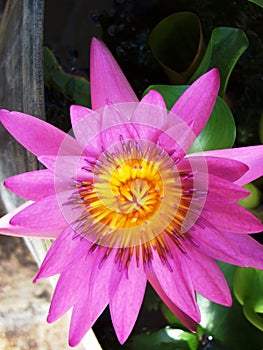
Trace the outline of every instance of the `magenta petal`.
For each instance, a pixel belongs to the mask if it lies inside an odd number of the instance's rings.
[[[0,120],[4,126],[16,140],[20,143],[32,153],[38,156],[38,155],[57,154],[62,144],[64,149],[65,154],[74,154],[79,148],[75,139],[50,124],[32,116],[18,112],[10,112],[6,110],[0,110]]]
[[[22,211],[12,217],[11,222],[10,220],[11,225],[17,225],[35,229],[61,229],[67,226],[68,224],[62,213],[58,203],[56,195],[52,195],[44,198],[28,206]]]
[[[31,206],[34,202],[30,201],[28,201],[13,211],[0,218],[0,234],[8,235],[13,236],[18,236],[45,238],[56,238],[60,232],[62,230],[58,229],[57,230],[51,229],[34,229],[23,226],[15,226],[10,224],[10,220],[16,215],[27,208],[27,207]]]
[[[181,310],[169,299],[160,285],[160,284],[155,274],[151,271],[147,274],[150,283],[155,290],[159,296],[167,306],[175,315],[178,319],[179,319],[186,325],[188,329],[192,331],[196,331],[197,325],[198,324]]]
[[[10,177],[10,178],[6,179],[4,183],[6,188],[7,188],[16,194],[26,199],[30,199],[31,200],[36,201],[46,196],[52,195],[55,191],[54,182],[54,175],[48,170],[40,170],[24,173]]]
[[[71,123],[74,130],[74,126],[79,123],[82,119],[87,117],[88,118],[90,114],[94,113],[94,111],[88,108],[82,106],[76,105],[71,105],[70,107],[70,111]]]
[[[212,301],[223,305],[230,306],[232,302],[231,294],[227,283],[225,279],[224,275],[215,261],[201,253],[197,249],[193,247],[188,252],[190,255],[191,259],[187,260],[187,261],[191,275],[194,288],[197,292],[206,298]]]
[[[73,309],[71,320],[69,338],[69,344],[72,346],[76,346],[81,340],[88,330],[89,330],[108,304],[117,288],[122,276],[122,272],[120,272],[116,269],[116,265],[114,261],[114,255],[112,254],[104,261],[103,256],[106,251],[103,248],[97,255],[96,261],[94,262],[88,286],[77,303],[75,305]]]
[[[62,272],[58,281],[53,295],[47,320],[50,323],[54,322],[70,309],[82,296],[88,288],[90,274],[92,270],[92,266],[94,261],[94,255],[90,255],[88,256],[84,256],[76,260],[76,262],[72,268],[70,267],[66,269]]]
[[[217,176],[229,181],[233,182],[237,180],[245,174],[249,169],[247,165],[239,161],[232,159],[225,158],[206,155],[207,151],[199,155],[196,153],[189,155],[178,164],[178,168],[181,170],[191,170],[198,169],[198,165],[201,162],[206,162],[207,166],[207,170],[209,174]]]
[[[103,107],[107,104],[113,104],[125,102],[137,102],[138,100],[134,92],[119,66],[114,58],[104,43],[94,37],[91,42],[90,65],[90,74],[91,92],[92,108],[95,110]]]
[[[195,225],[194,230],[191,234],[198,246],[200,252],[215,259],[220,260],[235,265],[259,268],[263,269],[263,247],[256,241],[248,235],[241,235],[233,233],[227,233],[219,231],[208,222],[205,223],[206,228]]]
[[[258,178],[263,175],[263,144],[258,146],[254,146],[237,148],[208,151],[202,153],[207,156],[218,157],[222,158],[223,161],[228,158],[242,162],[246,164],[250,168],[240,179],[236,181],[238,184],[243,185],[252,181]]]
[[[209,201],[209,197],[206,203],[206,207],[207,211],[203,211],[202,216],[204,218],[211,223],[217,228],[224,231],[247,234],[252,233],[261,232],[263,229],[263,224],[253,215],[245,209],[239,205],[235,203],[228,203],[226,207],[224,202],[219,201],[215,202]]]
[[[85,239],[81,237],[77,236],[70,226],[61,232],[50,248],[43,262],[40,267],[38,273],[34,279],[34,283],[40,279],[49,277],[57,274],[62,272],[68,268],[73,268],[73,265],[81,259],[84,255],[88,253],[91,243]]]
[[[180,309],[191,318],[197,322],[201,321],[200,320],[200,315],[195,296],[190,274],[188,267],[185,260],[187,258],[176,248],[173,255],[173,259],[169,259],[170,271],[167,266],[162,263],[157,253],[154,254],[152,268],[164,292],[171,301]]]
[[[198,136],[207,122],[212,112],[214,105],[216,101],[220,85],[220,80],[219,73],[217,69],[213,69],[203,75],[192,84],[177,101],[171,110],[174,114],[180,117],[187,124],[191,127],[194,134]]]
[[[133,328],[137,318],[143,299],[145,291],[147,278],[144,271],[142,266],[138,268],[136,265],[136,260],[137,259],[133,258],[129,266],[128,271],[128,276],[124,273],[117,289],[110,302],[110,308],[111,318],[119,341],[122,345],[125,342]]]

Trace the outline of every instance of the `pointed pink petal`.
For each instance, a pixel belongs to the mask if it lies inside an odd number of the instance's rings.
[[[89,241],[80,236],[77,236],[70,226],[60,233],[57,238],[53,243],[48,251],[44,260],[40,267],[38,272],[34,279],[34,283],[41,279],[46,278],[58,274],[69,268],[73,268],[73,265],[77,262],[86,254],[88,254],[90,246],[91,245]]]
[[[224,161],[229,158],[232,159],[237,160],[246,164],[250,168],[240,179],[236,181],[238,184],[243,185],[252,181],[262,176],[263,176],[263,144],[258,146],[254,146],[237,148],[229,149],[216,150],[203,152],[203,155],[223,158],[222,160]]]
[[[62,144],[65,154],[74,154],[79,148],[75,139],[50,124],[32,116],[18,112],[10,112],[6,110],[0,110],[0,120],[4,126],[16,140],[20,143],[32,153],[38,156],[38,155],[57,154]]]
[[[142,98],[141,103],[146,104],[154,105],[155,106],[160,107],[160,108],[165,110],[167,109],[166,106],[165,102],[162,96],[159,92],[154,90],[151,90]]]
[[[191,231],[191,235],[198,246],[200,252],[213,258],[219,260],[235,265],[259,268],[263,269],[263,247],[251,237],[247,235],[242,235],[231,233],[226,233],[218,230],[208,222],[202,222],[206,225],[201,227],[202,226],[195,225],[194,230]]]
[[[239,233],[246,233],[244,234],[260,232],[263,230],[263,224],[253,215],[244,208],[239,205],[235,203],[228,203],[227,206],[224,202],[216,201],[209,201],[209,197],[206,202],[206,207],[207,211],[203,211],[202,216],[204,218],[211,223],[217,228],[224,231]]]
[[[70,107],[70,111],[71,123],[74,130],[74,126],[80,122],[83,118],[88,118],[90,114],[94,113],[94,111],[88,108],[82,106],[76,105],[71,105]]]
[[[120,68],[112,55],[106,46],[102,42],[95,38],[93,38],[91,43],[90,64],[90,74],[91,92],[92,108],[95,110],[103,107],[107,104],[113,104],[127,102],[138,102],[137,98],[135,94]]]
[[[199,252],[197,248],[192,247],[188,251],[191,259],[187,260],[188,266],[191,273],[192,280],[194,288],[197,292],[206,298],[212,301],[223,305],[230,306],[232,302],[231,294],[227,283],[223,274],[216,262],[212,259]]]
[[[196,331],[197,327],[197,323],[187,315],[174,304],[167,296],[161,286],[156,276],[152,270],[150,273],[149,271],[147,275],[150,283],[155,290],[159,296],[167,306],[182,323],[190,330],[194,332]]]
[[[207,151],[198,155],[197,153],[189,155],[178,164],[178,168],[182,170],[189,170],[189,171],[197,169],[200,162],[206,162],[207,166],[207,170],[209,174],[215,175],[229,181],[233,182],[237,180],[246,173],[249,169],[247,165],[239,161],[232,159],[218,157],[212,156],[207,155]]]
[[[177,101],[171,110],[174,114],[178,116],[182,119],[191,127],[194,134],[198,136],[207,122],[212,112],[218,93],[220,85],[220,80],[219,73],[217,69],[213,69],[203,75],[192,84]]]
[[[10,220],[11,225],[17,225],[30,228],[31,229],[47,229],[49,230],[54,229],[61,229],[67,226],[68,224],[66,220],[61,211],[59,204],[58,204],[56,195],[52,195],[44,198],[32,204],[12,217],[11,222]]]
[[[16,194],[26,199],[30,199],[31,200],[36,201],[46,196],[52,195],[55,191],[54,182],[54,175],[48,170],[40,170],[20,174],[11,177],[5,180],[4,184],[6,188],[7,188]]]
[[[198,307],[196,301],[194,290],[192,284],[190,273],[187,265],[185,261],[186,257],[176,248],[173,255],[173,259],[169,258],[168,264],[170,265],[171,272],[167,266],[162,263],[157,253],[155,251],[154,254],[152,268],[164,292],[171,301],[180,309],[191,318],[197,322],[201,321],[200,320],[200,315]]]
[[[69,344],[72,346],[77,346],[85,334],[91,327],[106,307],[117,289],[123,273],[118,271],[117,266],[114,261],[114,257],[113,253],[108,256],[106,260],[102,259],[107,249],[102,248],[97,257],[95,262],[94,262],[89,282],[89,284],[79,300],[75,305],[73,309],[71,320],[69,338]]]
[[[56,286],[52,299],[47,320],[50,323],[54,322],[70,309],[82,296],[88,288],[90,275],[92,270],[92,266],[94,262],[94,255],[84,256],[77,260],[73,267],[69,267],[62,272]]]
[[[27,208],[28,207],[30,206],[35,202],[29,201],[17,208],[13,211],[0,218],[0,234],[23,237],[24,236],[28,237],[49,238],[56,238],[60,232],[60,230],[48,229],[34,229],[23,226],[15,226],[10,224],[10,220],[16,215]]]
[[[136,321],[143,299],[145,291],[147,278],[144,271],[141,265],[139,269],[136,265],[136,260],[137,259],[133,258],[129,266],[128,271],[128,277],[125,272],[122,278],[117,289],[110,302],[110,308],[111,318],[119,341],[122,345],[125,342],[132,330]]]

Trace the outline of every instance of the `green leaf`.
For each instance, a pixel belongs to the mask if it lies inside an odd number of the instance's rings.
[[[205,334],[211,335],[216,341],[220,342],[223,350],[245,350],[249,349],[258,350],[262,350],[263,338],[263,332],[260,331],[248,322],[243,313],[242,308],[238,303],[234,297],[232,307],[227,307],[216,304],[198,295],[197,297],[198,303],[201,313],[201,326],[198,330],[198,334],[201,338]],[[223,263],[220,262],[220,266],[224,273],[230,287],[232,287],[234,277],[236,270],[235,266]]]
[[[220,70],[221,84],[219,94],[222,98],[224,96],[227,86],[230,75],[236,63],[243,52],[247,49],[248,45],[248,40],[243,30],[239,29],[224,27],[218,27],[213,30],[207,49],[201,63],[189,81],[190,84],[200,76],[212,68],[216,67]]]
[[[157,25],[152,31],[149,39],[149,43],[154,56],[166,73],[169,79],[172,83],[185,84],[197,68],[204,54],[205,46],[202,31],[201,24],[198,18],[195,14],[188,12],[181,12],[168,16]]]
[[[262,194],[261,192],[254,184],[250,183],[243,186],[246,189],[250,192],[249,196],[246,197],[240,200],[239,201],[238,203],[248,210],[257,208],[260,204],[261,202]]]
[[[263,8],[263,0],[247,0],[253,3],[258,5],[259,6]]]
[[[46,47],[44,47],[43,52],[44,83],[48,86],[53,88],[58,91],[66,95],[72,99],[75,104],[77,104],[88,107],[91,107],[90,90],[90,85],[88,81],[83,77],[75,76],[65,72],[64,71],[57,61],[53,53]]]
[[[200,151],[200,145],[202,150],[222,149],[227,148],[231,148],[234,143],[236,135],[236,129],[233,117],[231,111],[224,101],[219,97],[218,97],[213,111],[206,125],[201,133],[193,144],[191,148],[190,153]],[[158,85],[154,85],[146,89],[144,95],[151,90],[155,90],[159,91],[162,95],[166,103],[168,111],[188,87],[189,86],[178,86]]]
[[[137,335],[130,338],[126,344],[125,342],[124,349],[127,345],[127,349],[136,350],[193,350],[197,350],[199,343],[197,338],[194,334],[177,329],[173,329],[168,327],[167,328],[152,332],[148,332],[144,334]]]

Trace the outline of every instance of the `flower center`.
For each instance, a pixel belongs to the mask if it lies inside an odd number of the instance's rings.
[[[83,181],[77,184],[79,196],[74,202],[81,208],[82,214],[77,221],[77,226],[75,230],[78,234],[92,242],[91,251],[106,247],[105,260],[114,248],[116,252],[116,260],[127,267],[132,255],[136,254],[137,261],[142,257],[144,264],[150,264],[153,250],[157,251],[162,261],[167,262],[167,257],[170,253],[171,242],[184,251],[181,242],[190,237],[183,226],[188,219],[186,217],[190,211],[194,213],[195,209],[191,204],[194,193],[193,184],[193,173],[185,171],[179,171],[175,162],[165,151],[149,141],[121,140],[118,144],[103,152],[95,164],[91,164],[93,179],[89,181]]]

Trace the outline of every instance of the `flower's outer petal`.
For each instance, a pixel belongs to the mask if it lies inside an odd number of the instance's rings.
[[[211,223],[205,221],[205,227],[203,226],[195,225],[194,230],[191,231],[191,235],[198,246],[200,252],[215,259],[223,261],[234,265],[258,268],[263,269],[263,247],[258,242],[248,235],[240,235],[233,233],[228,233],[217,230]]]
[[[40,200],[28,206],[23,210],[13,216],[10,222],[11,225],[17,225],[35,229],[49,229],[47,230],[56,229],[62,229],[67,226],[67,222],[62,213],[60,208],[58,204],[56,195],[51,195]]]
[[[90,65],[90,77],[91,91],[92,109],[96,110],[103,107],[107,104],[112,104],[130,102],[137,102],[138,100],[134,92],[119,66],[114,58],[104,43],[94,37],[91,42]]]
[[[160,93],[152,89],[148,94],[143,97],[143,98],[138,104],[131,117],[131,121],[134,125],[139,134],[141,139],[150,140],[148,141],[156,142],[161,134],[167,129],[169,125],[168,116],[165,103]]]
[[[18,112],[10,112],[6,110],[0,110],[0,120],[4,126],[16,140],[32,153],[38,156],[51,154],[56,155],[63,143],[63,151],[67,154],[75,154],[80,149],[75,139],[65,133],[59,129],[46,122],[32,116]]]
[[[137,318],[143,299],[145,291],[146,285],[146,275],[141,265],[139,268],[137,266],[135,256],[130,263],[127,272],[128,276],[124,273],[120,282],[119,286],[110,302],[110,308],[111,318],[119,341],[122,345],[125,342],[133,328]]]
[[[152,264],[152,268],[164,292],[171,301],[180,309],[191,318],[197,322],[201,321],[200,320],[200,313],[197,305],[193,287],[189,270],[187,265],[185,261],[186,257],[176,248],[173,255],[173,258],[170,258],[168,262],[169,267],[163,264],[160,259],[157,253],[155,251],[154,254]]]
[[[193,171],[197,168],[200,162],[205,162],[207,166],[208,173],[222,178],[229,181],[233,182],[237,180],[245,174],[249,169],[247,165],[237,160],[225,158],[206,155],[208,153],[206,152],[199,154],[199,156],[195,153],[189,155],[178,164],[178,169],[182,170],[186,170]]]
[[[115,256],[111,253],[107,258],[103,258],[106,250],[103,249],[98,253],[91,272],[89,283],[86,289],[80,299],[74,306],[72,313],[69,337],[69,344],[72,346],[77,346],[85,334],[91,327],[106,307],[114,294],[122,277],[123,272],[119,272],[114,261]]]
[[[94,113],[94,111],[88,108],[82,106],[76,105],[71,105],[70,108],[70,113],[71,123],[74,130],[74,126],[78,124],[84,118],[88,118],[90,114]]]
[[[167,306],[175,315],[178,319],[179,319],[186,325],[188,329],[194,332],[196,331],[197,327],[197,323],[187,315],[174,304],[167,296],[163,290],[154,272],[152,271],[148,271],[147,274],[148,280],[159,296]]]
[[[231,294],[227,283],[225,279],[224,275],[215,261],[211,258],[199,252],[195,247],[191,247],[188,252],[192,260],[188,259],[187,261],[191,275],[194,288],[197,292],[206,298],[212,301],[226,306],[230,306],[232,302]]]
[[[217,176],[212,176],[214,175],[209,174],[209,186],[207,200],[207,207],[209,207],[209,204],[213,205],[217,205],[218,201],[222,201],[226,203],[235,203],[239,200],[246,197],[250,194],[250,192],[244,188],[240,186],[235,183],[225,180]]]
[[[86,255],[77,260],[73,267],[69,267],[62,272],[57,283],[52,299],[47,320],[50,323],[54,322],[70,309],[82,296],[88,288],[90,276],[95,256],[91,254],[90,255]]]
[[[40,267],[38,272],[34,279],[34,283],[41,279],[45,278],[61,273],[65,270],[69,268],[73,268],[73,265],[81,259],[84,255],[88,253],[90,246],[91,245],[89,241],[75,234],[70,226],[63,231],[59,234],[57,238],[53,243],[47,253],[43,262]]]
[[[30,199],[31,200],[36,201],[44,197],[54,194],[55,190],[54,183],[54,175],[48,170],[38,170],[36,171],[28,172],[13,176],[5,180],[4,184],[6,188],[7,188],[16,194],[26,199]]]
[[[204,218],[211,223],[220,230],[230,232],[247,234],[261,232],[263,229],[263,224],[253,215],[241,206],[235,203],[228,203],[227,205],[223,202],[219,201],[213,202],[208,199],[206,203],[206,209],[208,210],[202,212],[202,218]]]
[[[10,224],[10,220],[16,215],[20,212],[24,210],[28,207],[32,205],[34,202],[30,201],[28,201],[9,213],[0,218],[0,234],[23,237],[25,236],[27,237],[50,238],[56,238],[60,232],[62,230],[58,229],[34,229],[23,226],[15,226]]]
[[[240,179],[236,181],[238,184],[243,185],[248,183],[262,176],[263,176],[263,144],[258,146],[253,146],[236,148],[228,149],[217,150],[207,151],[203,152],[203,155],[208,156],[224,158],[221,160],[225,162],[225,159],[231,159],[236,160],[242,162],[247,165],[249,169]],[[197,153],[192,155],[195,156],[199,154]]]
[[[171,112],[183,119],[185,123],[189,125],[196,136],[197,137],[200,133],[207,122],[212,112],[218,93],[220,85],[220,80],[219,73],[217,69],[213,69],[203,75],[192,84],[177,101],[173,107],[172,106]]]

